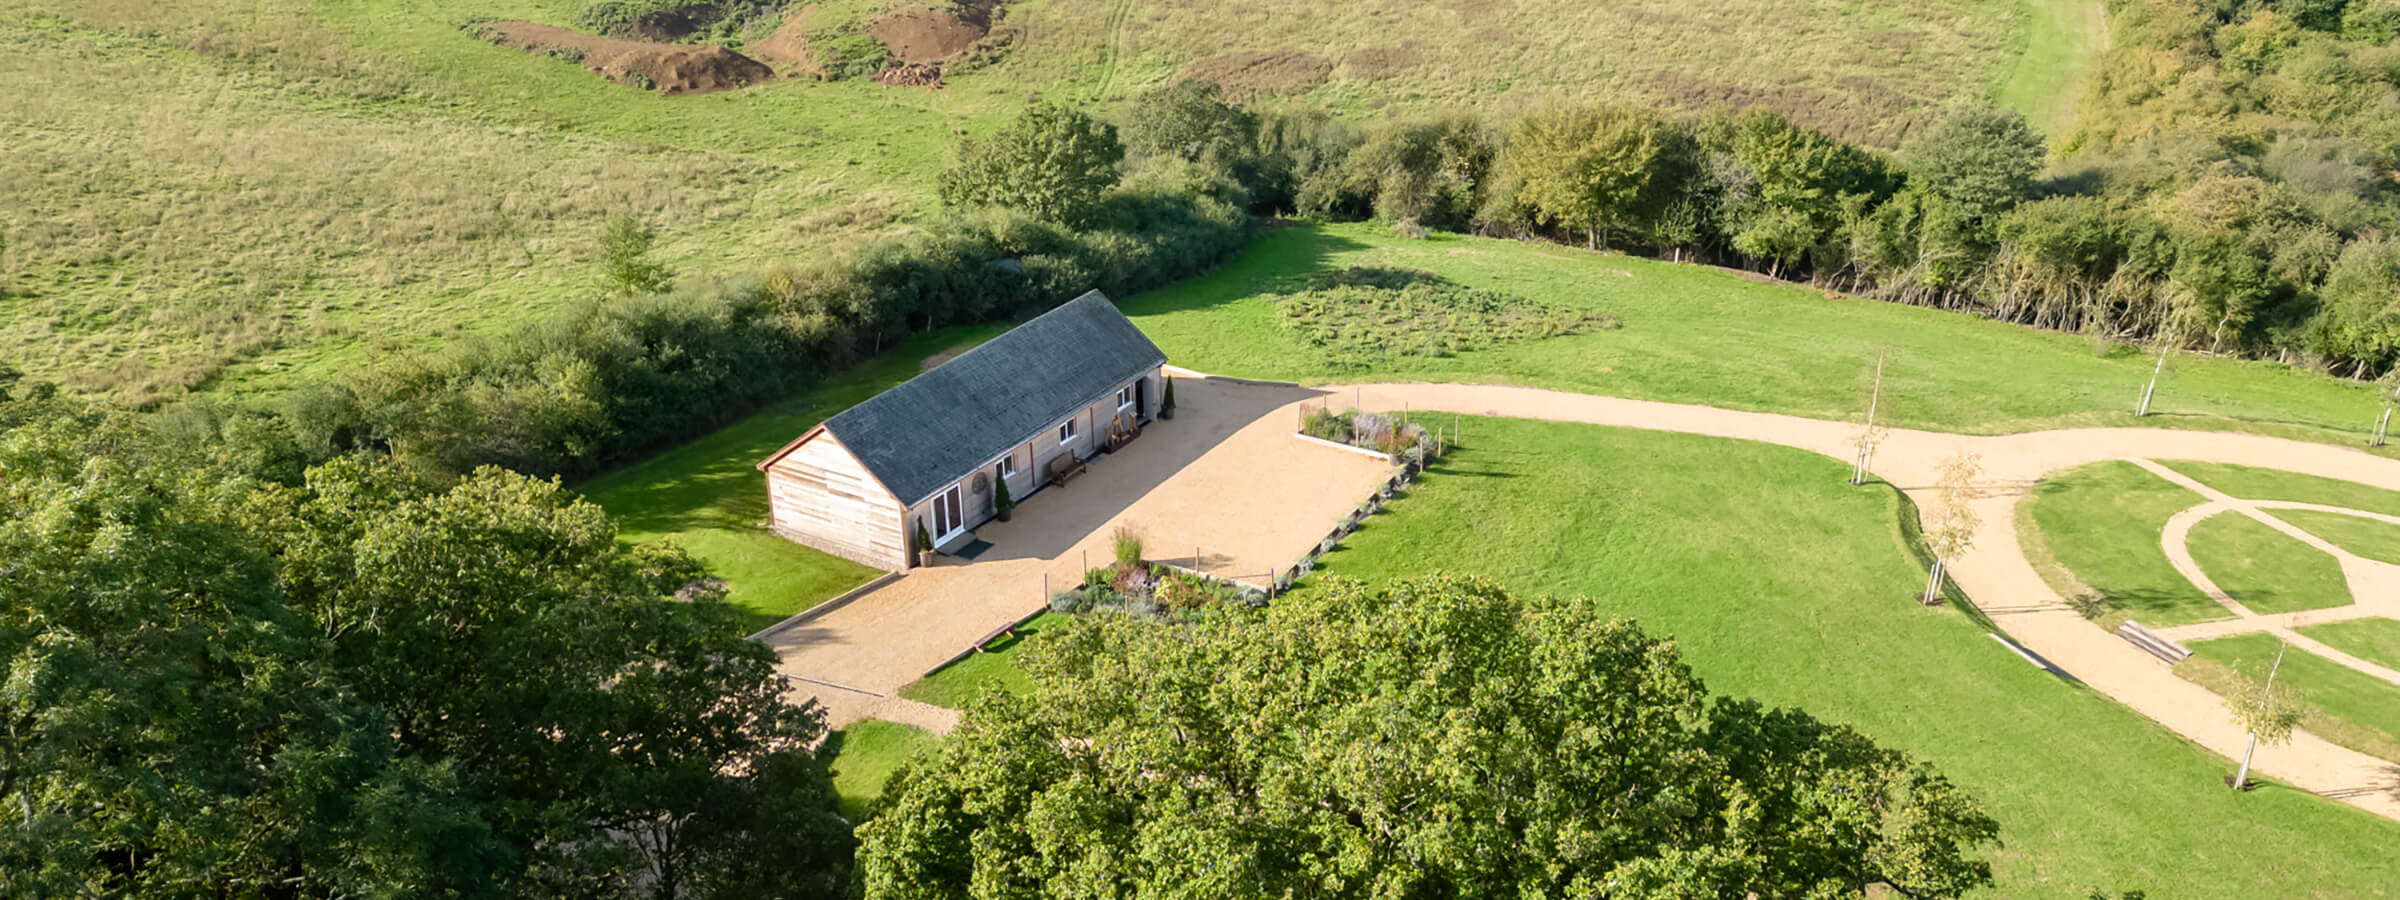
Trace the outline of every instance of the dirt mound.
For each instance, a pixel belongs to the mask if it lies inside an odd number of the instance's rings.
[[[695,5],[651,11],[638,15],[625,24],[621,33],[611,31],[610,36],[634,40],[658,42],[677,42],[713,26],[725,17],[724,9],[714,5]]]
[[[1233,52],[1195,61],[1183,69],[1181,77],[1216,83],[1227,101],[1242,102],[1262,97],[1303,93],[1323,82],[1333,68],[1331,63],[1317,56],[1295,50]]]
[[[511,48],[577,61],[588,70],[619,82],[672,95],[718,91],[771,80],[775,72],[764,64],[724,48],[711,45],[683,45],[612,39],[532,22],[496,22],[482,26],[478,33],[485,39]]]
[[[931,64],[920,63],[894,66],[879,71],[874,77],[874,81],[887,86],[922,86],[936,88],[943,87],[941,67]]]
[[[810,59],[808,51],[809,43],[805,31],[806,23],[816,7],[810,5],[801,7],[789,14],[781,26],[769,37],[749,47],[751,56],[780,73],[822,77],[824,70]]]
[[[989,32],[988,24],[979,25],[963,19],[950,11],[919,9],[880,19],[869,26],[868,33],[887,47],[895,59],[904,66],[912,64],[936,64],[968,55]],[[989,13],[978,16],[989,22]]]

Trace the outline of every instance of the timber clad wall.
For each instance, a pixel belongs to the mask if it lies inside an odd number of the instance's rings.
[[[906,539],[902,529],[900,504],[832,433],[822,431],[774,463],[768,471],[773,530],[789,538],[836,555],[893,570],[907,568]]]

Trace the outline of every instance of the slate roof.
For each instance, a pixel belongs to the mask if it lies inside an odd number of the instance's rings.
[[[1123,315],[1110,299],[1095,289],[934,368],[831,417],[822,423],[897,497],[911,506],[1047,429],[1129,381],[1165,363],[1165,354]]]

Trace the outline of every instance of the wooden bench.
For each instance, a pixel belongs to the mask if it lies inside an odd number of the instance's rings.
[[[1053,458],[1047,465],[1050,484],[1063,485],[1069,480],[1085,471],[1086,463],[1070,451]]]
[[[2171,666],[2190,656],[2191,651],[2181,645],[2167,639],[2137,622],[2128,620],[2115,631],[2117,635]]]

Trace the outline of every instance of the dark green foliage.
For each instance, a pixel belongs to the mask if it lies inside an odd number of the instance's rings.
[[[1259,122],[1254,114],[1219,100],[1219,88],[1212,82],[1184,80],[1138,95],[1127,108],[1121,132],[1125,148],[1136,156],[1173,156],[1189,161],[1246,159],[1255,152]]]
[[[1072,226],[1087,225],[1096,215],[1106,193],[1118,180],[1117,166],[1125,154],[1114,127],[1060,104],[1038,100],[995,135],[965,143],[954,166],[943,173],[938,184],[943,202],[956,206],[992,206],[1020,210],[1042,220]]]
[[[881,41],[864,32],[854,32],[811,41],[809,48],[810,59],[830,79],[865,78],[895,64],[896,60]]]
[[[648,890],[693,897],[825,895],[845,882],[851,843],[822,765],[806,747],[822,730],[816,711],[786,705],[772,652],[754,642],[680,551],[622,544],[604,514],[556,485],[487,469],[435,490],[388,460],[353,456],[309,469],[292,485],[269,484],[123,415],[23,399],[0,404],[0,480],[15,502],[0,510],[1,649],[13,678],[0,703],[0,776],[0,890],[13,896],[633,896],[635,868],[653,873]]]
[[[1318,276],[1276,299],[1284,324],[1312,346],[1319,348],[1328,367],[1346,370],[1366,370],[1394,356],[1444,356],[1511,343],[1617,327],[1617,320],[1607,315],[1454,284],[1428,272],[1354,267]]]
[[[666,266],[650,257],[656,236],[654,230],[631,218],[622,216],[611,219],[601,238],[602,264],[607,285],[612,292],[627,295],[663,293],[672,287],[672,275]]]
[[[2043,138],[2032,130],[2020,113],[1986,105],[1967,105],[1950,110],[1927,135],[1911,143],[1905,154],[1911,182],[1953,205],[1984,228],[2024,198],[2034,176],[2040,171],[2046,151]]]
[[[1283,598],[1254,613],[1227,606],[1183,614],[1174,628],[1133,616],[1085,616],[1023,650],[1031,694],[988,693],[953,737],[894,777],[881,815],[863,827],[860,863],[867,895],[881,898],[1175,894],[1201,896],[1846,896],[1881,881],[1915,897],[1951,897],[1990,884],[1989,863],[1975,857],[1999,832],[1977,801],[1927,766],[1845,727],[1747,701],[1711,698],[1668,643],[1572,600],[1514,599],[1484,581],[1431,578],[1374,590],[1346,580]]]

